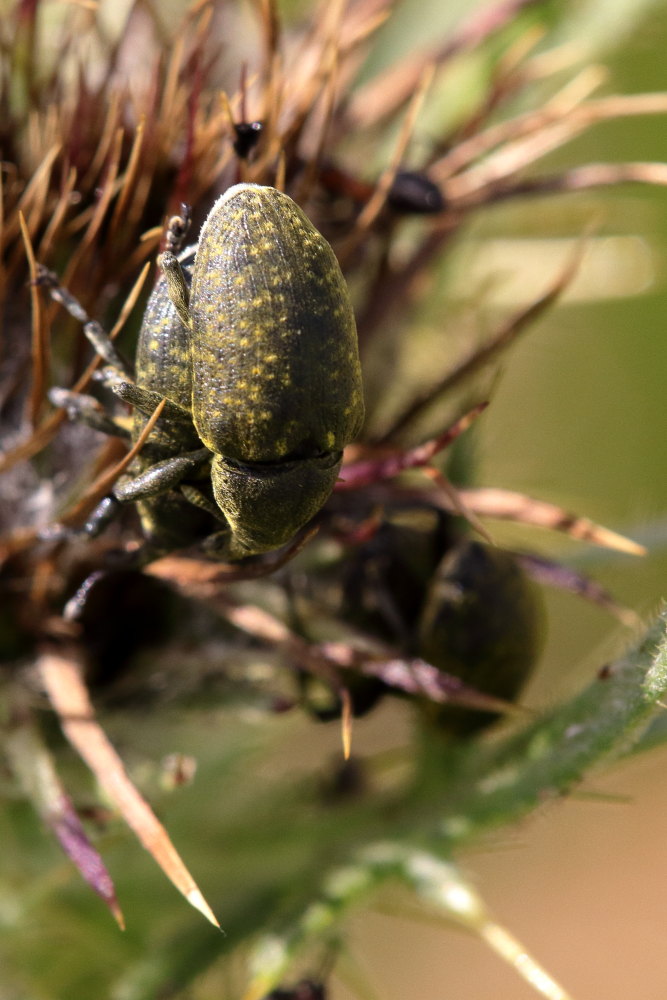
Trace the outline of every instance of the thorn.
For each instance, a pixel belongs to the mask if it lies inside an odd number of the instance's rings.
[[[343,688],[340,693],[342,705],[341,723],[342,729],[341,733],[342,737],[344,760],[346,761],[350,760],[351,750],[352,724],[353,719],[352,702],[350,693],[347,688]]]
[[[188,892],[186,897],[189,903],[196,909],[205,916],[210,923],[224,934],[220,925],[212,910],[199,889],[193,889]]]

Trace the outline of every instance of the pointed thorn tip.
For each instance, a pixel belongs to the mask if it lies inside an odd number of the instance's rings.
[[[198,889],[192,889],[187,895],[188,902],[196,909],[203,914],[210,923],[219,930],[222,930],[218,921],[202,894]]]

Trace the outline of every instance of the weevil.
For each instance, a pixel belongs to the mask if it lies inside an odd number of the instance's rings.
[[[347,287],[331,247],[290,197],[270,187],[242,183],[227,190],[213,205],[196,244],[178,256],[168,248],[159,260],[164,273],[149,300],[139,338],[134,378],[97,326],[93,344],[108,362],[104,377],[114,392],[135,408],[132,437],[135,441],[147,416],[164,397],[166,406],[140,457],[138,474],[118,484],[90,518],[85,530],[96,534],[120,503],[138,502],[144,530],[153,551],[165,551],[202,539],[200,519],[219,527],[204,540],[208,552],[233,560],[280,548],[323,507],[339,474],[343,448],[359,433],[365,413],[354,315]],[[56,393],[54,400],[81,412],[85,407]]]
[[[446,739],[465,739],[497,720],[498,713],[464,703],[469,691],[514,703],[539,660],[543,637],[543,613],[539,594],[514,553],[460,535],[460,527],[448,513],[408,498],[386,502],[381,519],[373,534],[346,552],[338,563],[331,563],[310,574],[303,593],[294,595],[303,602],[300,613],[305,621],[308,608],[334,600],[334,615],[367,640],[378,639],[383,649],[393,649],[396,656],[424,663],[441,674],[448,697],[445,703],[427,693],[428,681],[421,696],[417,687],[409,694],[423,723]],[[341,717],[343,705],[339,688],[344,686],[353,716],[362,716],[387,695],[406,696],[399,686],[367,673],[346,669],[338,686],[304,672],[297,675],[299,698],[311,716],[324,722]],[[457,681],[463,682],[468,692],[457,687]],[[338,591],[331,582],[341,583]]]
[[[512,553],[498,547],[467,539],[459,542],[446,552],[429,581],[417,628],[417,648],[421,656],[443,672],[459,678],[485,694],[515,702],[523,686],[532,673],[541,651],[543,636],[541,606],[538,593]],[[496,717],[493,713],[450,705],[437,705],[425,702],[422,706],[424,716],[443,734],[463,738],[492,723]]]

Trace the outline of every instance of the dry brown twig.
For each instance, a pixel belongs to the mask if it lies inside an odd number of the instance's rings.
[[[122,761],[97,720],[83,677],[83,667],[76,649],[71,649],[65,653],[52,650],[42,652],[36,665],[45,688],[67,738],[95,776],[101,787],[118,809],[125,821],[180,893],[216,927],[220,927],[216,917],[175,849],[167,832],[128,776]]]

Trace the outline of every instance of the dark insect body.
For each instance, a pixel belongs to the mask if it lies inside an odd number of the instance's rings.
[[[541,606],[537,591],[510,552],[469,539],[458,543],[445,554],[430,580],[417,626],[417,641],[420,655],[444,673],[460,678],[479,692],[514,702],[533,671],[541,650],[543,637]],[[424,714],[441,732],[461,738],[495,721],[492,713],[455,706],[424,703]]]
[[[256,147],[263,131],[263,124],[259,121],[246,122],[245,120],[234,124],[234,130],[236,137],[233,143],[233,147],[236,154],[240,159],[247,159]]]
[[[445,200],[439,187],[422,172],[402,170],[397,172],[388,191],[386,200],[389,208],[397,214],[413,214],[420,215],[441,213],[445,208]],[[334,196],[341,195],[360,205],[366,202],[373,196],[375,189],[374,185],[361,180],[342,170],[330,162],[322,167],[319,177],[324,189]]]

